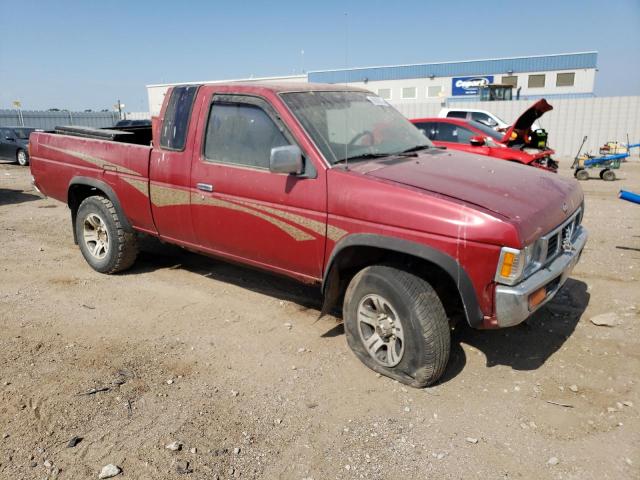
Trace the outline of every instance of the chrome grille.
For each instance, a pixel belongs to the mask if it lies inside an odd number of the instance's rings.
[[[571,217],[547,234],[541,237],[543,244],[542,252],[546,253],[545,257],[541,259],[541,264],[544,265],[554,259],[560,252],[564,243],[572,242],[577,234],[578,228],[582,219],[583,210],[581,206],[577,211],[573,213]]]
[[[556,234],[548,238],[547,251],[546,257],[549,258],[554,257],[558,249],[559,244],[558,239],[559,235]]]

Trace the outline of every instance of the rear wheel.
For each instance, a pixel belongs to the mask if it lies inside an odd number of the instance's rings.
[[[575,171],[574,175],[576,179],[584,181],[589,179],[589,175],[588,171],[582,168],[580,168]]]
[[[612,170],[607,169],[601,172],[601,178],[606,181],[614,181],[616,178],[615,172]]]
[[[27,154],[25,150],[23,149],[18,149],[16,153],[16,159],[17,163],[21,166],[27,166],[29,163],[29,159]]]
[[[389,266],[378,265],[365,268],[352,279],[346,292],[343,309],[346,335],[349,346],[363,363],[373,370],[411,386],[422,387],[435,383],[444,373],[450,350],[450,334],[449,323],[443,306],[435,291],[428,282],[408,272]]]
[[[113,204],[109,199],[102,196],[92,196],[85,199],[79,206],[75,222],[76,236],[81,251],[85,259],[94,270],[103,273],[114,273],[125,270],[133,264],[137,255],[137,247],[135,233],[125,230]]]

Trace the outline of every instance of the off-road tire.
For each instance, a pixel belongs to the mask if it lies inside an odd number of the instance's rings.
[[[18,149],[16,152],[16,163],[21,166],[28,166],[29,164],[29,158],[27,152],[23,149]]]
[[[125,228],[113,203],[107,197],[96,195],[84,199],[78,209],[74,226],[79,246],[83,256],[93,269],[101,273],[111,274],[123,271],[131,267],[135,261],[138,251],[135,233]],[[103,220],[108,237],[109,247],[104,258],[98,259],[90,253],[89,248],[84,239],[84,223],[91,214],[96,214]]]
[[[444,373],[450,355],[450,327],[445,310],[437,294],[428,282],[410,273],[392,266],[374,265],[363,269],[352,279],[345,293],[343,312],[346,337],[350,347],[358,358],[367,366],[377,372],[411,386],[421,388],[435,383]],[[364,344],[359,330],[358,309],[362,300],[372,294],[381,296],[388,300],[401,320],[404,338],[404,352],[399,363],[392,367],[382,365],[372,357]]]
[[[580,168],[582,169],[577,169],[574,174],[574,175],[576,179],[581,181],[585,181],[589,179],[589,174],[587,170]]]

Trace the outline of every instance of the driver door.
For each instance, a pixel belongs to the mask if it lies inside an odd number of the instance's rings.
[[[316,167],[306,154],[305,170],[302,175],[272,173],[269,169],[271,148],[299,143],[284,125],[275,109],[264,99],[255,96],[228,94],[218,94],[210,97],[207,113],[200,116],[199,134],[196,141],[192,166],[192,186],[191,211],[194,231],[198,242],[205,249],[239,261],[265,267],[309,281],[321,278],[326,238],[326,179],[324,169]]]

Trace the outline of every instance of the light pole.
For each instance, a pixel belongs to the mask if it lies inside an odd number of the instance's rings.
[[[24,126],[24,119],[21,110],[21,101],[17,100],[15,100],[12,102],[13,106],[17,109],[18,114],[18,118],[20,122],[21,126],[25,127]]]
[[[122,120],[122,111],[125,107],[127,105],[123,104],[118,98],[117,102],[118,103],[114,105],[114,107],[118,112],[118,116],[119,120]]]

